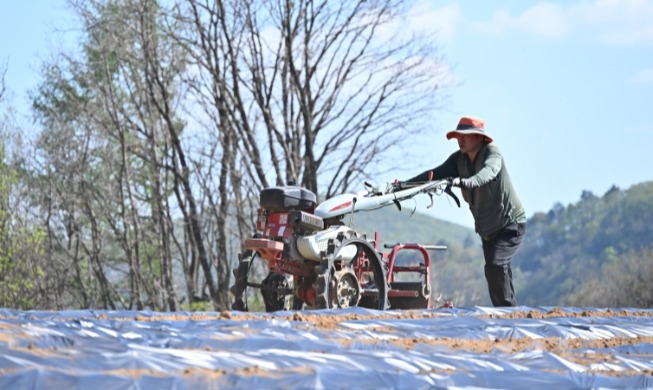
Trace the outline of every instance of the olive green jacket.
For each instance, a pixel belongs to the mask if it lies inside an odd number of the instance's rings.
[[[460,188],[464,199],[468,203],[475,222],[476,232],[485,239],[490,239],[504,227],[512,222],[521,223],[526,222],[526,214],[521,202],[515,191],[502,155],[498,147],[492,143],[482,145],[473,163],[466,154],[456,151],[440,166],[424,172],[408,180],[410,182],[427,181],[430,172],[433,172],[433,180],[451,177],[471,178],[471,188]]]

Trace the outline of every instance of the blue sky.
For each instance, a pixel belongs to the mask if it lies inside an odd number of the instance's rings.
[[[442,53],[449,64],[456,85],[444,110],[436,112],[437,120],[415,140],[414,170],[391,172],[386,179],[406,178],[438,164],[457,148],[455,141],[446,141],[444,134],[455,126],[460,116],[472,115],[484,118],[487,130],[502,150],[514,183],[529,215],[539,211],[548,211],[557,201],[565,205],[578,201],[584,189],[601,196],[613,185],[625,189],[637,183],[653,179],[653,96],[653,0],[553,1],[430,1],[422,2],[415,14],[414,25],[427,29],[436,28]],[[24,114],[26,107],[26,91],[36,86],[39,59],[47,57],[50,49],[59,45],[59,37],[52,30],[69,28],[71,19],[62,0],[32,2],[12,0],[2,0],[0,4],[0,63],[7,62],[8,68],[6,79],[14,106]],[[458,210],[441,200],[428,213],[471,227],[472,220],[467,209]]]
[[[429,1],[419,12],[423,20],[433,20],[438,29],[443,53],[452,66],[457,83],[445,112],[438,112],[438,120],[417,145],[428,145],[425,161],[414,173],[437,165],[458,147],[454,140],[446,141],[445,133],[454,128],[461,116],[472,115],[484,118],[487,130],[502,150],[516,189],[530,216],[535,212],[549,210],[557,201],[565,205],[579,201],[582,190],[588,190],[601,197],[613,184],[625,189],[636,183],[653,180],[653,69],[653,1],[637,0],[568,1]],[[458,210],[440,201],[441,207],[434,207],[430,213],[468,226],[473,224],[468,210]]]

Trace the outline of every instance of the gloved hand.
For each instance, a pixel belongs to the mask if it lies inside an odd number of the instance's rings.
[[[388,183],[386,193],[389,193],[401,190],[401,184],[399,180],[397,179],[395,179],[392,183]]]
[[[452,184],[452,186],[458,187],[466,189],[471,188],[472,184],[472,180],[468,178],[454,178]]]

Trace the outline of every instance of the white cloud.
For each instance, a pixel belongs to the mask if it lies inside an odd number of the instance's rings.
[[[540,2],[529,8],[516,13],[503,9],[497,10],[489,21],[477,23],[475,26],[482,32],[497,34],[508,32],[523,32],[528,34],[550,38],[560,38],[570,36],[615,44],[653,44],[653,0],[595,0],[593,1],[561,2],[560,4],[549,2]]]
[[[429,0],[420,0],[411,7],[404,10],[404,12],[389,18],[376,32],[376,37],[382,41],[386,41],[394,38],[411,39],[414,35],[432,37],[437,44],[442,44],[451,40],[453,36],[461,18],[461,11],[459,5],[453,5],[440,8],[434,8]]]
[[[498,10],[490,22],[483,22],[475,24],[476,28],[484,32],[499,34],[509,30],[523,31],[535,35],[550,37],[558,37],[564,35],[568,29],[567,25],[566,16],[563,9],[557,5],[549,3],[540,3],[528,9],[519,15],[513,16],[505,9]]]
[[[576,19],[578,28],[586,28],[589,33],[593,34],[602,41],[615,44],[653,44],[653,26],[651,22],[653,18],[653,0],[598,0],[591,2],[583,2],[571,8],[569,12]]]
[[[433,8],[431,2],[423,1],[415,5],[408,13],[407,28],[413,31],[436,35],[439,42],[448,42],[453,38],[457,26],[461,19],[461,11],[459,5],[452,5],[440,8]]]
[[[454,36],[461,20],[461,7],[456,4],[438,8],[433,7],[431,0],[420,0],[396,18],[391,18],[377,30],[375,39],[382,43],[395,39],[410,41],[416,36],[427,39],[432,39],[433,46],[439,49],[441,45],[448,43]],[[438,57],[429,58],[419,57],[413,59],[421,62],[423,68],[428,70],[435,77],[439,79],[442,87],[454,85],[456,81],[453,71],[443,58]],[[437,53],[430,53],[436,56]]]
[[[635,75],[631,80],[632,82],[637,83],[653,83],[653,68],[649,69],[647,69],[639,71]]]

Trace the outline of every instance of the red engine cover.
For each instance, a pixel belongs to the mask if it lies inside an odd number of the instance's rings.
[[[263,237],[275,238],[286,237],[292,237],[292,229],[289,223],[289,213],[285,212],[270,212],[263,209],[258,209],[257,228],[262,233]]]

